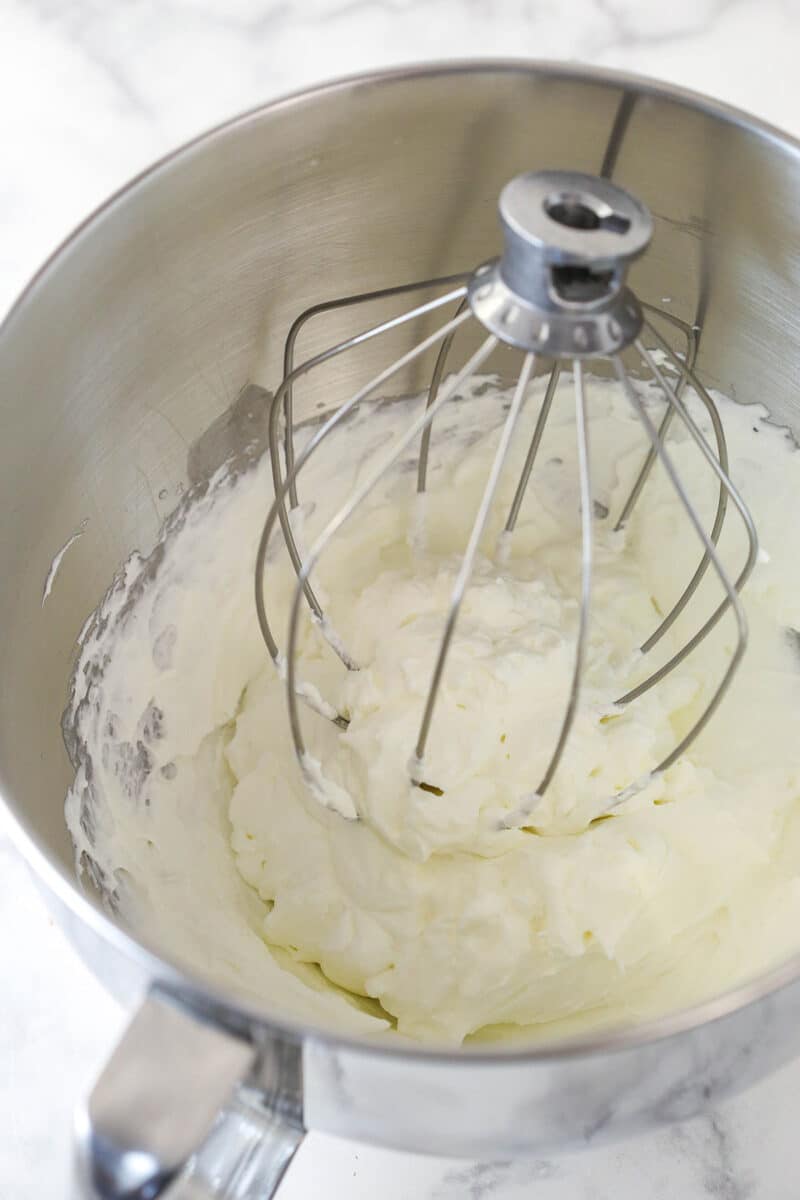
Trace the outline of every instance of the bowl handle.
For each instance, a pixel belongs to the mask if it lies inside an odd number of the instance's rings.
[[[76,1162],[77,1196],[84,1200],[154,1200],[168,1192],[171,1200],[266,1200],[273,1195],[303,1138],[299,1047],[276,1041],[259,1046],[195,1014],[163,993],[153,990],[138,1010],[76,1119]]]

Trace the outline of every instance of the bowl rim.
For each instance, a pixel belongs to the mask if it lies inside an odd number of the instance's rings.
[[[40,882],[81,922],[125,957],[132,960],[175,997],[214,1015],[224,1024],[258,1026],[296,1042],[309,1039],[333,1049],[450,1065],[461,1063],[514,1066],[630,1050],[683,1034],[733,1015],[789,985],[800,977],[800,950],[775,967],[700,1003],[631,1025],[610,1027],[533,1044],[501,1043],[470,1044],[457,1047],[406,1041],[381,1033],[357,1036],[275,1014],[208,977],[199,969],[165,957],[151,937],[134,935],[116,923],[81,890],[78,876],[69,877],[62,863],[42,848],[24,818],[3,793],[0,780],[0,802],[6,812],[10,838]],[[0,345],[13,334],[13,324],[53,269],[93,228],[141,186],[151,182],[185,158],[242,127],[306,104],[319,102],[338,93],[423,78],[481,74],[518,75],[579,84],[599,84],[676,104],[751,133],[782,151],[800,156],[800,139],[743,110],[690,89],[629,72],[550,60],[486,57],[429,61],[355,73],[292,91],[218,123],[156,159],[94,208],[50,253],[0,321]]]

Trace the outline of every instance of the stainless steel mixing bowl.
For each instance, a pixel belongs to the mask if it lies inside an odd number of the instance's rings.
[[[800,427],[800,146],[775,130],[712,102],[631,78],[548,65],[509,62],[450,65],[398,71],[336,83],[257,110],[201,138],[142,175],[88,220],[42,269],[6,320],[0,335],[0,394],[2,398],[0,572],[0,754],[2,791],[35,876],[69,937],[100,978],[138,1012],[81,1116],[80,1159],[85,1187],[101,1197],[155,1197],[205,1139],[193,1163],[192,1195],[265,1196],[309,1127],[413,1150],[497,1158],[620,1135],[652,1122],[681,1118],[765,1073],[800,1050],[800,959],[703,1006],[636,1029],[534,1049],[500,1045],[445,1053],[393,1042],[355,1042],[324,1028],[301,1028],[265,998],[257,1009],[158,956],[157,945],[130,938],[77,886],[61,808],[72,771],[58,727],[79,629],[128,553],[151,548],[162,521],[203,457],[189,450],[215,420],[221,454],[235,422],[219,421],[248,379],[276,382],[281,344],[292,318],[307,304],[341,294],[464,269],[498,251],[494,201],[502,184],[520,171],[543,167],[606,171],[650,206],[657,226],[652,250],[632,274],[639,295],[702,327],[698,365],[702,380],[743,401],[764,401],[777,421]],[[344,356],[302,391],[307,413],[343,393],[421,335],[411,327],[391,346],[369,343],[357,360]],[[307,329],[305,351],[334,341],[360,318],[352,311]],[[55,553],[81,527],[43,604],[43,584]]]

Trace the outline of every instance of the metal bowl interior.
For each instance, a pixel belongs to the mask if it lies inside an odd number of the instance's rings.
[[[531,63],[475,63],[395,72],[337,83],[260,109],[202,137],[138,178],[85,223],[39,273],[0,329],[0,394],[3,398],[0,485],[0,629],[0,787],[38,872],[57,896],[76,942],[115,942],[121,961],[137,955],[142,973],[181,976],[123,935],[77,891],[62,802],[72,773],[59,726],[78,633],[120,564],[135,549],[148,553],[164,520],[192,479],[192,447],[251,379],[272,387],[279,378],[283,340],[294,317],[309,304],[396,283],[468,269],[499,250],[495,200],[504,182],[521,171],[547,167],[608,173],[647,204],[656,218],[653,246],[630,275],[639,296],[702,328],[698,368],[703,381],[742,401],[766,403],[775,421],[800,433],[800,239],[800,145],[739,113],[638,80]],[[425,332],[418,324],[335,360],[297,389],[298,417],[310,416],[347,394]],[[800,973],[799,962],[695,1012],[621,1037],[650,1038],[728,1012]],[[364,324],[353,309],[309,323],[297,351],[310,354]],[[54,556],[77,531],[83,531],[63,559],[52,593],[43,604],[43,587]],[[429,363],[398,381],[398,393],[420,386]],[[260,1018],[275,1019],[266,1001]]]

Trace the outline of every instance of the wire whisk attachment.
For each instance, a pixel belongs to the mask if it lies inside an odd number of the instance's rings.
[[[557,772],[574,727],[585,669],[592,593],[593,511],[586,363],[607,361],[650,446],[615,524],[618,530],[628,521],[656,462],[660,464],[699,542],[702,556],[680,596],[640,648],[646,656],[661,640],[690,603],[707,571],[715,572],[723,598],[696,631],[662,665],[616,700],[624,708],[661,682],[701,644],[729,610],[735,618],[736,643],[709,700],[673,749],[643,778],[604,800],[594,817],[606,816],[682,756],[714,715],[731,684],[747,645],[747,621],[739,595],[755,565],[759,547],[752,517],[730,478],[725,432],[714,401],[695,374],[696,330],[662,313],[687,338],[685,355],[678,354],[650,318],[657,310],[639,301],[626,282],[629,265],[646,251],[653,234],[652,216],[635,197],[604,179],[573,172],[547,171],[520,175],[503,188],[498,205],[505,246],[500,257],[469,272],[336,299],[308,309],[296,319],[287,337],[283,380],[272,398],[269,416],[269,448],[275,495],[263,527],[255,563],[255,598],[258,621],[269,654],[284,679],[291,735],[306,784],[319,802],[350,819],[359,818],[358,805],[345,788],[327,779],[306,746],[301,720],[301,702],[343,730],[349,720],[297,674],[297,652],[301,610],[304,605],[346,671],[360,667],[336,631],[312,583],[313,571],[327,547],[396,462],[418,443],[417,492],[426,492],[432,427],[439,412],[478,373],[499,345],[514,348],[521,358],[516,384],[464,552],[454,581],[415,743],[409,747],[409,784],[431,793],[443,794],[427,770],[427,752],[449,654],[479,548],[535,370],[547,363],[551,372],[504,527],[504,539],[512,538],[564,367],[572,373],[580,507],[580,603],[571,680],[558,733],[544,771],[497,828],[526,827]],[[300,550],[290,514],[299,507],[298,478],[321,445],[365,400],[380,397],[396,376],[437,346],[438,351],[425,406],[377,461],[363,472],[353,490],[307,549]],[[437,329],[381,371],[314,428],[299,454],[294,451],[293,387],[298,379],[329,360],[404,325],[454,305],[457,311]],[[420,291],[444,288],[443,293],[294,365],[296,337],[308,321],[324,312]],[[673,422],[683,428],[718,483],[714,521],[708,530],[683,484],[665,439]],[[267,550],[278,525],[296,576],[284,652],[279,647],[266,611],[265,572]],[[735,508],[747,534],[747,555],[734,579],[721,561],[717,545],[730,507]],[[657,427],[622,359],[626,349],[636,352],[643,375],[656,384],[666,404]],[[486,335],[464,365],[445,379],[446,358],[458,329],[476,321]],[[707,412],[716,445],[712,447],[682,397],[689,384]],[[644,344],[643,333],[660,348],[658,357]]]

